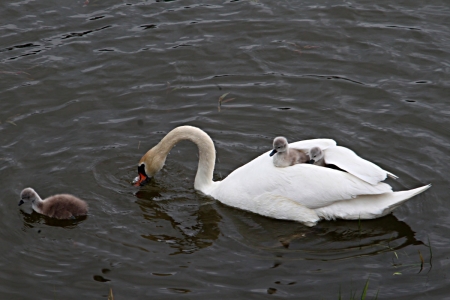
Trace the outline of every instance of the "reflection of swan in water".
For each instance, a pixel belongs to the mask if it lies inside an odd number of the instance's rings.
[[[253,255],[272,260],[275,253],[280,264],[283,260],[298,259],[319,260],[324,261],[345,259],[355,257],[378,255],[386,252],[399,250],[411,245],[422,245],[423,243],[415,238],[415,234],[405,222],[398,220],[394,215],[389,215],[381,219],[369,220],[364,222],[340,220],[332,222],[324,222],[315,227],[310,228],[296,222],[275,220],[231,208],[218,202],[208,202],[203,205],[195,205],[181,206],[188,201],[198,199],[198,194],[191,191],[180,196],[176,193],[170,195],[171,191],[154,182],[136,193],[137,201],[145,219],[155,224],[143,237],[150,240],[165,243],[176,251],[172,254],[189,253],[212,246],[220,235],[225,236],[250,249]],[[209,200],[203,197],[199,203]],[[170,199],[169,201],[153,199]]]
[[[245,213],[238,213],[233,209],[219,204],[219,210],[223,218],[222,223],[232,224],[233,228],[222,229],[222,234],[231,237],[241,244],[254,249],[256,254],[264,257],[270,254],[268,259],[273,259],[273,253],[278,257],[277,261],[303,259],[324,261],[345,259],[355,257],[378,255],[378,254],[401,249],[411,245],[423,245],[422,241],[416,240],[414,231],[404,222],[398,220],[394,215],[389,215],[381,219],[368,220],[363,222],[340,220],[332,222],[324,222],[315,227],[309,228],[298,223],[283,221],[274,221],[257,215]]]
[[[149,220],[156,224],[161,223],[161,226],[155,226],[150,229],[148,234],[141,236],[150,240],[165,243],[176,250],[173,254],[190,253],[211,246],[215,240],[219,237],[220,231],[218,225],[221,218],[215,209],[208,203],[199,206],[195,206],[191,209],[191,205],[180,210],[180,206],[187,203],[185,197],[181,200],[183,202],[178,204],[175,198],[170,201],[156,201],[152,199],[161,197],[159,191],[155,189],[143,190],[136,193],[137,201],[145,219]]]
[[[135,160],[136,156],[123,155],[101,160],[94,163],[92,170],[97,184],[123,198],[133,193],[139,208],[145,220],[155,225],[139,227],[144,231],[143,238],[153,241],[164,243],[175,250],[173,254],[188,253],[208,247],[219,237],[218,223],[221,218],[211,206],[204,201],[197,202],[198,194],[189,189],[190,180],[183,186],[184,181],[182,179],[184,171],[174,170],[166,177],[173,178],[163,184],[153,183],[136,193],[135,188],[129,185],[129,179],[136,170],[130,168],[130,161]],[[119,210],[118,203],[109,201],[97,205],[112,207]],[[188,200],[193,198],[194,205]],[[139,249],[146,249],[139,244]],[[176,200],[183,198],[182,203]],[[98,197],[100,202],[103,197]],[[138,220],[143,217],[138,215]]]

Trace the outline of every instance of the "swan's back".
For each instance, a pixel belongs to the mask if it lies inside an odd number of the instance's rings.
[[[359,195],[368,194],[379,194],[393,191],[389,185],[382,183],[371,185],[350,174],[336,170],[308,164],[299,164],[285,168],[278,168],[274,166],[267,152],[258,157],[247,164],[237,169],[230,174],[211,191],[211,196],[229,205],[239,207],[255,204],[251,200],[265,195],[269,197],[282,196],[311,209],[330,205],[335,202],[354,198]],[[244,209],[251,210],[255,208],[249,207]]]

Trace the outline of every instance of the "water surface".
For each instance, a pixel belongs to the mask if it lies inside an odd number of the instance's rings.
[[[81,299],[105,299],[111,287],[117,299],[213,299],[257,299],[273,297],[292,299],[336,299],[359,295],[369,279],[368,298],[389,299],[444,299],[448,296],[450,207],[448,203],[449,145],[450,8],[445,1],[391,3],[387,2],[245,1],[24,1],[2,3],[0,11],[0,189],[2,193],[0,240],[0,299],[11,299]],[[434,187],[395,210],[393,214],[373,221],[323,221],[311,229],[298,223],[270,219],[223,205],[193,189],[198,153],[194,145],[183,141],[171,153],[163,170],[150,185],[139,189],[130,185],[140,157],[174,127],[186,124],[200,127],[212,137],[218,152],[214,179],[224,178],[233,170],[270,149],[273,137],[284,134],[290,141],[327,136],[401,177],[398,181],[387,180],[397,191],[432,183]],[[19,192],[30,185],[43,196],[67,191],[87,200],[91,209],[87,218],[71,221],[56,221],[33,212],[30,207],[17,208]]]

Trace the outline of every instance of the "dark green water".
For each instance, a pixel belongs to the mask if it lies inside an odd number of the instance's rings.
[[[242,1],[35,1],[28,0],[0,3],[0,220],[0,299],[105,299],[111,287],[116,299],[336,299],[359,295],[369,279],[368,298],[385,299],[448,299],[450,263],[448,254],[450,218],[449,190],[450,104],[450,6],[444,1],[408,1],[397,4],[392,2]],[[193,185],[198,160],[195,146],[187,142],[179,143],[168,158],[164,169],[150,185],[139,189],[130,185],[140,157],[174,127],[186,124],[201,127],[214,139],[218,157],[214,176],[218,180],[270,148],[273,137],[282,134],[291,141],[322,137],[329,137],[401,177],[389,182],[397,191],[432,183],[434,187],[395,210],[393,214],[377,220],[358,222],[342,221],[322,222],[312,229],[293,222],[278,221],[228,207],[195,191]],[[75,221],[54,221],[17,205],[20,191],[30,185],[43,196],[67,191],[87,200],[91,209],[87,218]],[[218,99],[226,93],[225,101],[219,110]]]

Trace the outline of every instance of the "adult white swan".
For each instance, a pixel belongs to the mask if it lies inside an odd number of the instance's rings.
[[[278,219],[299,221],[311,227],[322,219],[371,219],[384,216],[410,198],[428,189],[429,185],[406,191],[394,192],[389,184],[378,182],[393,174],[383,170],[374,164],[360,158],[349,149],[336,146],[335,140],[327,139],[306,140],[289,144],[289,148],[308,149],[317,146],[325,151],[325,157],[336,147],[335,155],[330,154],[336,164],[343,162],[346,172],[309,164],[299,164],[284,168],[278,168],[274,166],[268,151],[232,172],[223,181],[212,181],[215,162],[215,149],[212,139],[201,129],[190,126],[181,126],[172,130],[155,146],[142,157],[138,165],[138,176],[134,182],[137,186],[146,184],[163,166],[169,152],[180,140],[190,140],[199,147],[199,161],[194,186],[198,190],[214,198],[227,205]],[[339,152],[344,156],[337,160]],[[363,180],[368,176],[372,180]],[[360,169],[359,162],[364,167]]]

